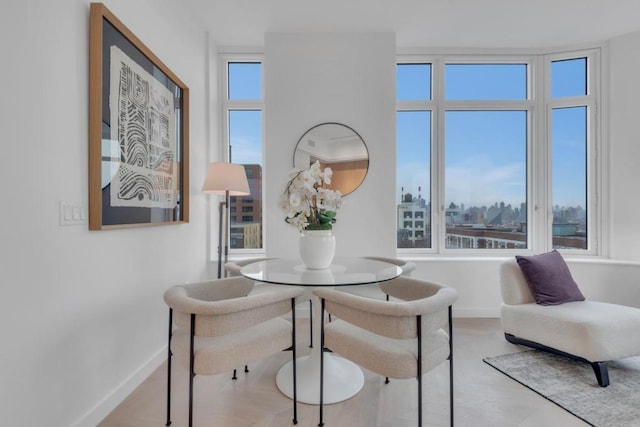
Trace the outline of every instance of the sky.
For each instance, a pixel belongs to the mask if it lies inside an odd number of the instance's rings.
[[[527,115],[524,111],[446,111],[444,118],[444,157],[445,205],[490,206],[497,202],[518,206],[526,200],[527,155],[526,151]],[[553,205],[585,207],[586,193],[586,107],[555,109],[552,114],[552,189]],[[525,100],[527,96],[527,67],[523,64],[447,64],[445,68],[443,102],[458,101]],[[422,198],[429,198],[430,145],[432,132],[431,114],[427,111],[399,111],[397,118],[397,193],[398,200],[403,189],[416,195],[418,186],[422,187]],[[397,69],[397,101],[427,101],[437,97],[431,90],[431,66],[423,64],[402,64]],[[552,98],[584,95],[586,91],[586,63],[584,59],[567,61],[555,61],[552,66]]]
[[[262,164],[262,114],[260,110],[235,110],[230,113],[229,122],[229,129],[231,145],[231,162],[245,164]],[[235,63],[229,65],[229,77],[228,98],[232,100],[262,100],[262,65],[258,63]]]

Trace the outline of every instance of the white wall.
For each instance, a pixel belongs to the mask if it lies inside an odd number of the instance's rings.
[[[640,33],[635,33],[610,40],[609,68],[610,78],[610,106],[609,115],[610,119],[611,171],[611,202],[612,258],[640,261],[640,193],[638,186],[640,179],[640,131],[637,124],[640,116],[640,83],[638,79],[638,69],[640,69]]]
[[[459,297],[454,306],[454,317],[499,317],[499,308],[502,301],[500,293],[499,271],[500,265],[507,257],[503,258],[435,258],[416,262],[417,267],[412,276],[443,283],[453,287],[459,292]],[[640,308],[640,263],[609,260],[583,259],[567,257],[566,260],[575,280],[586,297],[595,300],[632,306]]]
[[[191,215],[189,224],[106,231],[88,231],[87,226],[59,226],[58,201],[65,201],[87,208],[88,198],[88,64],[89,2],[85,0],[4,0],[0,17],[3,88],[0,114],[3,158],[0,174],[3,191],[2,216],[0,222],[0,282],[2,286],[0,321],[4,330],[0,355],[0,412],[3,425],[20,427],[45,426],[93,426],[165,357],[167,312],[161,296],[168,286],[188,280],[198,280],[206,276],[208,202],[199,191],[208,158],[206,71],[206,36],[176,2],[168,0],[105,0],[106,5],[190,88],[191,184]]]
[[[383,256],[394,256],[395,240],[395,174],[391,172],[395,166],[395,35],[390,33],[326,34],[294,34],[270,33],[265,36],[265,56],[264,63],[266,112],[265,117],[265,157],[264,174],[266,185],[264,196],[266,201],[265,230],[267,256],[296,257],[299,232],[284,222],[284,213],[278,208],[278,201],[288,173],[293,166],[293,152],[298,139],[311,127],[323,122],[339,122],[349,126],[361,135],[368,147],[370,159],[369,171],[362,185],[354,192],[344,198],[344,206],[339,210],[333,231],[336,237],[336,255],[356,255],[379,254]]]

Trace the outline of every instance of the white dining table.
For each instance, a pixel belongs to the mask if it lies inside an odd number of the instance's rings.
[[[402,273],[401,267],[383,261],[357,257],[336,257],[329,268],[321,270],[308,270],[300,260],[273,258],[249,264],[241,268],[242,275],[252,280],[273,284],[303,286],[311,288],[368,285],[394,279]],[[330,352],[324,354],[324,403],[328,404],[343,401],[357,394],[364,385],[364,374],[359,366],[350,361]],[[320,396],[320,356],[321,352],[320,333],[321,321],[323,321],[319,299],[311,294],[313,314],[314,330],[319,332],[314,334],[312,342],[313,346],[309,355],[297,358],[297,391],[298,401],[309,404],[319,404]],[[293,362],[289,362],[280,369],[276,377],[276,383],[281,392],[293,399]]]

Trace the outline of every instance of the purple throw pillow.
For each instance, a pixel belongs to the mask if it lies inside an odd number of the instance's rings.
[[[532,295],[537,303],[541,305],[557,305],[568,302],[575,301],[582,301],[586,299],[581,292],[573,278],[567,265],[560,253],[555,250],[538,255],[528,256],[516,256],[516,260],[524,276]]]

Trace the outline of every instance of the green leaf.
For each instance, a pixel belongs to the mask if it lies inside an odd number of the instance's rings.
[[[336,222],[336,212],[334,211],[322,211],[318,213],[318,219],[321,225],[322,224],[331,224]]]
[[[332,230],[332,224],[330,223],[320,223],[316,224],[308,224],[305,230]]]
[[[335,211],[331,211],[325,210],[326,211],[322,211],[321,214],[332,219],[334,219],[336,217],[336,213]]]

